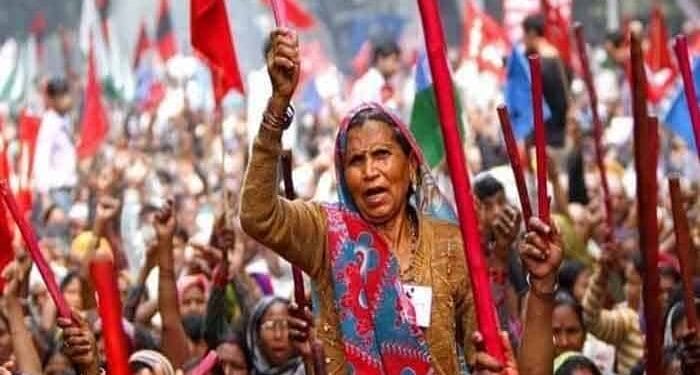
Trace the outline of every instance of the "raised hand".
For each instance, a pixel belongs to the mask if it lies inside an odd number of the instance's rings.
[[[119,211],[120,205],[120,201],[110,196],[105,195],[100,198],[97,204],[96,211],[95,223],[95,227],[96,235],[101,236],[107,223],[114,219]]]
[[[521,218],[519,211],[510,205],[506,205],[496,216],[493,226],[493,231],[495,239],[495,247],[499,257],[507,257],[508,251],[515,240],[520,230]]]
[[[98,361],[96,341],[94,336],[87,322],[78,313],[74,312],[72,319],[58,318],[57,323],[62,330],[63,340],[63,352],[70,360],[73,364],[81,369],[81,373],[94,373],[98,368]]]
[[[483,341],[483,337],[479,332],[475,332],[472,336],[472,341],[477,351],[475,357],[473,374],[478,375],[489,375],[493,374],[510,375],[518,375],[517,362],[507,334],[506,332],[501,332],[500,334],[503,345],[505,349],[505,355],[506,359],[504,364],[499,363],[497,360],[486,353]]]
[[[15,260],[6,266],[2,273],[2,277],[6,281],[3,290],[3,295],[7,297],[8,296],[19,297],[21,287],[27,279],[32,265],[31,260],[26,253],[22,253],[17,256]]]
[[[302,310],[297,304],[291,304],[289,308],[288,326],[289,328],[289,336],[294,346],[302,357],[306,359],[312,359],[312,348],[311,341],[313,338],[311,333],[311,329],[313,325],[313,316],[310,310],[306,307]]]
[[[556,227],[547,225],[535,216],[530,219],[528,230],[520,244],[520,255],[524,265],[530,276],[532,286],[536,288],[540,291],[553,289],[556,281],[557,272],[563,258],[563,241]],[[543,289],[536,285],[541,283],[546,286]]]
[[[278,28],[271,32],[270,37],[271,48],[266,57],[266,62],[273,89],[272,103],[278,104],[282,107],[274,110],[279,110],[278,114],[285,110],[297,87],[300,74],[300,64],[299,43],[297,34],[293,30],[282,28]]]
[[[172,200],[168,200],[164,206],[156,213],[155,217],[154,226],[156,233],[158,241],[172,241],[176,227],[176,221],[174,213],[173,202]]]

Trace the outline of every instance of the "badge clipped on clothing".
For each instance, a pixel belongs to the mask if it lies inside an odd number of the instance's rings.
[[[410,302],[411,302],[415,316],[415,322],[419,327],[426,328],[430,326],[432,301],[432,288],[427,286],[423,286],[407,284],[403,284],[403,291]]]

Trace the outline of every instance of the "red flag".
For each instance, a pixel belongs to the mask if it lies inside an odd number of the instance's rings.
[[[17,195],[18,203],[24,216],[31,209],[33,192],[31,180],[33,171],[33,165],[37,139],[39,130],[41,125],[41,117],[32,114],[25,110],[21,112],[18,120],[19,130],[18,138],[20,143],[19,159],[16,168],[18,178]]]
[[[562,14],[560,7],[552,5],[549,0],[542,0],[541,5],[542,12],[545,18],[545,25],[544,30],[546,39],[557,49],[563,61],[566,65],[571,66],[572,59],[571,52],[569,32],[570,24],[570,20]]]
[[[32,21],[30,28],[30,32],[35,36],[36,42],[36,57],[39,65],[43,65],[44,61],[44,39],[46,32],[47,22],[45,17],[43,11],[39,10],[36,13]]]
[[[142,58],[142,56],[149,48],[151,43],[146,30],[146,26],[143,20],[140,25],[139,33],[138,38],[133,57],[133,68],[137,69]]]
[[[490,71],[500,76],[503,71],[503,58],[507,53],[510,47],[506,30],[488,14],[478,7],[474,0],[467,0],[464,22],[462,53],[463,58],[475,60],[480,71]]]
[[[243,95],[244,89],[236,57],[235,49],[231,35],[225,3],[221,0],[191,0],[191,41],[193,48],[197,51],[207,60],[212,72],[212,79],[214,87],[215,102],[219,103],[229,90],[234,89]]]
[[[174,55],[176,54],[177,48],[175,36],[172,26],[168,0],[161,0],[160,4],[156,34],[157,43],[158,49],[163,61],[166,61]]]
[[[295,27],[299,29],[309,29],[315,25],[316,21],[313,15],[305,9],[295,0],[281,0],[283,6],[287,24]],[[271,0],[262,0],[267,6],[271,6]]]
[[[12,250],[12,230],[4,204],[0,203],[0,244],[2,244],[3,248],[0,252],[0,270],[3,270],[8,263],[14,258],[14,254]],[[10,174],[9,166],[7,158],[5,139],[3,134],[4,132],[3,119],[0,115],[0,179],[8,179]],[[0,278],[0,289],[4,286],[4,280]]]
[[[101,98],[101,85],[96,73],[93,48],[91,43],[88,58],[88,75],[84,98],[85,104],[81,124],[81,134],[78,142],[76,151],[79,158],[84,158],[92,156],[96,153],[108,133],[109,127]]]
[[[664,98],[671,88],[675,86],[677,75],[677,70],[673,62],[668,42],[668,34],[665,22],[665,17],[660,5],[661,4],[655,3],[652,9],[648,30],[649,46],[645,54],[645,61],[648,72],[648,93],[650,102],[657,103]]]

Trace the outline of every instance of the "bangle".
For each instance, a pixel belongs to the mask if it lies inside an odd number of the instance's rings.
[[[270,110],[270,106],[268,102],[268,106],[263,114],[262,119],[262,126],[275,131],[286,130],[291,125],[293,118],[295,114],[295,111],[292,105],[288,105],[284,113],[282,114],[277,114]]]
[[[545,291],[539,290],[533,286],[531,280],[531,276],[529,273],[526,277],[527,285],[528,283],[530,293],[541,299],[546,299],[544,300],[552,299],[555,295],[558,289],[558,284],[556,280],[551,291]]]

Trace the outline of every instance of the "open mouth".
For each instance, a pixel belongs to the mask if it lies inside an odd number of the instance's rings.
[[[374,187],[366,190],[363,194],[366,202],[371,205],[376,205],[382,203],[384,196],[388,193],[388,189],[381,187]]]

